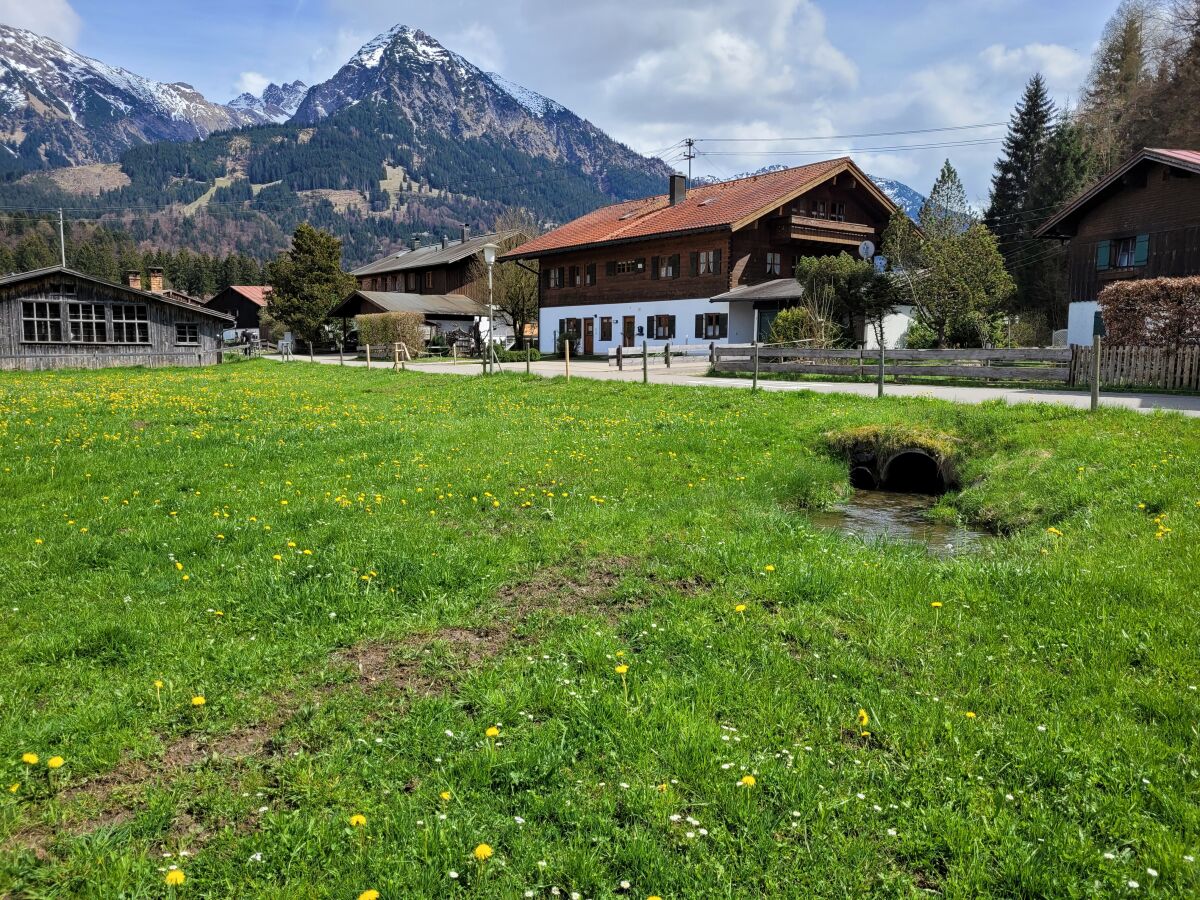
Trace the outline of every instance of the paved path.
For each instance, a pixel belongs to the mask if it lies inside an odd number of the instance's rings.
[[[994,387],[963,387],[917,384],[889,384],[884,387],[887,396],[926,397],[965,403],[980,403],[991,400],[1002,400],[1008,403],[1035,402],[1051,403],[1087,409],[1090,395],[1082,391]],[[739,389],[750,389],[750,379],[705,377],[708,367],[707,360],[677,360],[669,370],[659,362],[649,367],[649,379],[652,383]],[[1122,392],[1102,394],[1101,405],[1147,412],[1157,410],[1173,410],[1192,417],[1200,417],[1200,396]],[[806,391],[876,396],[875,383],[761,380],[759,389],[775,392]],[[643,378],[641,368],[636,360],[622,372],[602,361],[587,360],[571,362],[571,376],[600,380],[639,381]],[[462,375],[478,375],[482,371],[479,361],[469,362],[421,362],[409,366],[415,371]],[[563,376],[563,361],[532,362],[531,372],[544,377]],[[503,371],[524,373],[524,363],[507,363],[500,366]],[[338,357],[317,356],[316,363],[338,365]],[[365,367],[365,361],[346,361],[346,366]],[[391,362],[373,364],[378,368],[390,368]],[[308,362],[307,357],[299,356],[295,361]]]

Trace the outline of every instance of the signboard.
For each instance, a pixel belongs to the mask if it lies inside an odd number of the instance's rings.
[[[859,246],[859,256],[865,260],[870,259],[873,257],[875,250],[875,246],[873,242],[865,239]]]
[[[885,272],[888,264],[888,258],[882,255],[877,255],[873,260],[875,272],[881,274]]]

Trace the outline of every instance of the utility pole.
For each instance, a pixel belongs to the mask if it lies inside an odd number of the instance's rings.
[[[58,219],[60,243],[60,259],[62,268],[66,268],[66,260],[63,211],[60,207],[58,213]]]
[[[684,140],[686,150],[684,157],[688,163],[688,181],[690,185],[692,177],[692,161],[697,157],[694,149],[696,141],[690,137]]]

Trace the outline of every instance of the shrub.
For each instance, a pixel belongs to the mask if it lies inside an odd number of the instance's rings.
[[[423,314],[411,312],[389,312],[379,314],[369,314],[357,316],[355,320],[358,331],[358,341],[359,345],[388,346],[397,343],[404,343],[412,352],[424,348],[425,327]]]
[[[1134,345],[1167,347],[1187,345],[1200,345],[1200,277],[1163,278],[1118,282],[1109,285],[1100,292],[1099,302],[1109,342],[1116,345]]]
[[[497,349],[496,353],[497,359],[502,363],[507,363],[524,362],[526,359],[526,351],[522,349],[502,350]],[[535,348],[530,348],[529,353],[529,359],[532,361],[539,361],[542,357],[540,351]]]
[[[772,322],[769,338],[770,343],[779,343],[804,342],[806,346],[817,348],[826,348],[834,346],[840,337],[841,328],[831,320],[830,311],[815,302],[781,310]]]

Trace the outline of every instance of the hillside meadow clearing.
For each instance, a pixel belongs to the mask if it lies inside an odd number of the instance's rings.
[[[1200,428],[1180,417],[1020,407],[536,380],[447,377],[256,362],[205,369],[0,375],[0,634],[0,894],[22,897],[723,897],[1195,895],[1200,888],[1197,586],[1200,582]],[[805,513],[846,491],[847,465],[830,450],[830,434],[867,425],[917,430],[954,448],[963,486],[935,509],[1005,534],[974,553],[939,559],[912,545],[866,543],[812,526]]]

